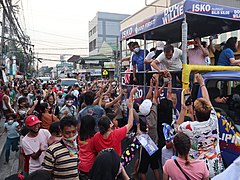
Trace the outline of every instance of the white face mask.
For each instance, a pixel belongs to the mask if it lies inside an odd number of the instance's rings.
[[[13,124],[14,120],[9,120],[8,123],[9,125]]]

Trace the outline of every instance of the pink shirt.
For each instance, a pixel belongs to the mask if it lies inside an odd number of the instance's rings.
[[[120,157],[121,155],[121,142],[126,136],[127,132],[127,128],[125,125],[124,127],[117,129],[116,129],[112,132],[110,134],[108,137],[109,138],[103,138],[105,137],[98,132],[94,135],[94,144],[95,148],[98,153],[102,150],[108,148],[112,148],[117,152]]]
[[[189,165],[185,165],[185,160],[178,158],[177,159],[177,160],[182,169],[185,173],[190,179],[199,180],[209,177],[209,173],[206,165],[204,161],[200,160],[198,160],[190,161],[190,163]],[[163,168],[164,173],[168,175],[173,180],[186,180],[185,176],[172,159],[168,159],[170,160],[167,160]]]
[[[202,50],[200,49],[202,48],[192,48],[194,49],[190,49],[189,48],[188,53],[189,64],[206,65],[205,60],[205,56]],[[205,50],[207,50],[206,47]]]
[[[93,138],[94,137],[90,138],[85,141],[79,141],[80,146],[79,155],[80,163],[78,165],[78,169],[84,172],[88,173],[90,170],[92,166],[97,155],[97,152],[94,152],[94,145]]]

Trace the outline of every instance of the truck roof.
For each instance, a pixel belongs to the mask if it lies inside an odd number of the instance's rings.
[[[203,78],[206,79],[240,79],[240,71],[218,71],[216,72],[210,72],[203,75]]]

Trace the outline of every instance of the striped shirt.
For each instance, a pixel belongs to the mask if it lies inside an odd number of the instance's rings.
[[[70,156],[69,151],[64,145],[62,141],[59,142],[50,146],[46,152],[46,154],[42,165],[44,168],[44,169],[52,172],[54,180],[67,179],[75,180],[79,180],[78,173],[78,155]]]

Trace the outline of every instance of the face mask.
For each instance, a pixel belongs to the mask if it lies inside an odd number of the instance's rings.
[[[78,133],[76,133],[73,137],[67,138],[66,139],[63,135],[63,139],[62,139],[64,144],[65,144],[66,147],[69,151],[70,156],[74,156],[78,152],[77,143],[76,138],[77,140]]]
[[[73,101],[71,100],[67,100],[66,103],[67,106],[71,106],[73,103]]]
[[[29,94],[27,93],[23,93],[24,96],[27,96]]]
[[[14,121],[15,120],[9,120],[8,123],[10,125],[12,125]]]
[[[140,50],[140,48],[136,48],[135,47],[134,52],[138,53]]]

